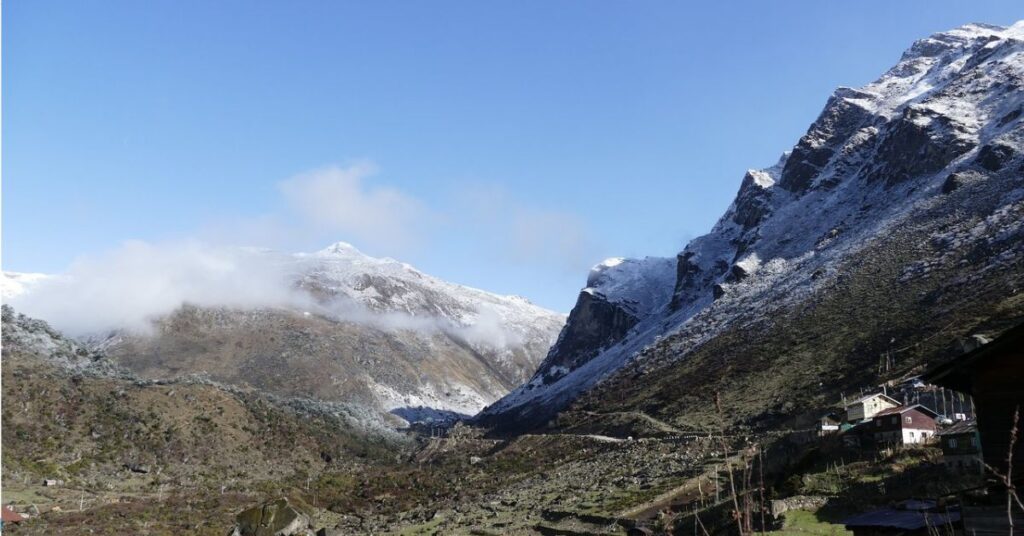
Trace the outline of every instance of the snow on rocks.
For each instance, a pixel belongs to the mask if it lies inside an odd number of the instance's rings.
[[[603,263],[590,273],[585,293],[602,294],[615,303],[643,302],[673,285],[669,306],[639,321],[615,341],[580,359],[578,342],[564,332],[544,363],[565,365],[565,354],[573,354],[570,371],[520,388],[487,409],[480,418],[490,424],[544,417],[666,338],[673,341],[667,354],[680,359],[729,324],[753,316],[769,317],[772,311],[806,298],[835,274],[834,267],[851,258],[888,229],[912,222],[914,213],[948,201],[935,199],[963,184],[982,184],[998,172],[1007,181],[1012,162],[1019,162],[1024,135],[1024,21],[1007,28],[983,25],[968,25],[918,41],[903,55],[898,64],[872,83],[858,89],[838,88],[800,142],[771,168],[746,173],[735,201],[708,234],[691,241],[677,257],[674,281],[661,289],[626,283],[639,280],[623,259]],[[999,211],[973,227],[933,238],[952,244],[977,239],[972,233],[1000,240],[1006,234],[1019,237],[1019,226],[1003,214],[1019,214],[1019,203],[1007,200],[1015,208]],[[927,262],[907,268],[907,277],[927,272]],[[609,326],[576,327],[580,336]],[[966,179],[948,183],[953,173]],[[575,308],[566,327],[574,326]],[[621,274],[604,281],[605,274]]]

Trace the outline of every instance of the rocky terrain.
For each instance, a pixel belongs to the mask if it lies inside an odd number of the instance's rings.
[[[752,420],[793,413],[795,407],[811,407],[851,383],[876,380],[881,354],[892,353],[887,366],[906,371],[954,347],[956,338],[976,330],[996,330],[1022,315],[1020,291],[1024,282],[1024,119],[1024,23],[1008,28],[972,24],[917,41],[880,79],[859,89],[838,88],[808,131],[773,167],[746,173],[735,200],[709,234],[691,241],[670,266],[664,259],[616,260],[595,268],[558,341],[532,380],[484,411],[478,421],[501,431],[536,429],[563,409],[644,409],[672,422],[699,420],[715,390],[728,391],[732,409]]]
[[[378,415],[353,405],[267,396],[196,379],[157,381],[138,378],[106,357],[60,335],[42,321],[27,318],[3,306],[3,448],[4,502],[32,515],[80,511],[98,533],[121,534],[130,527],[135,534],[151,522],[157,534],[174,527],[196,533],[225,534],[232,514],[163,522],[155,515],[130,514],[167,508],[236,509],[258,499],[265,491],[326,470],[353,471],[360,467],[394,463],[396,453],[412,448],[410,439],[393,431]],[[40,519],[33,529],[46,533],[75,533],[76,520],[61,517],[53,526]],[[105,516],[114,516],[110,524],[101,522]]]

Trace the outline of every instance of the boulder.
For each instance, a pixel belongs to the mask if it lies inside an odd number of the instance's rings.
[[[129,471],[134,473],[147,474],[150,472],[150,468],[148,465],[131,462],[124,464],[124,468]]]
[[[306,536],[313,535],[309,516],[301,512],[292,505],[287,498],[279,498],[243,511],[236,516],[236,526],[229,536]]]
[[[961,173],[951,173],[944,182],[940,191],[944,194],[948,194],[951,193],[963,185],[964,182]]]

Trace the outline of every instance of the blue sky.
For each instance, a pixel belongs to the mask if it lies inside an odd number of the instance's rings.
[[[882,74],[915,39],[968,22],[1012,23],[1024,14],[1019,2],[885,1],[856,2],[525,2],[58,2],[14,0],[3,3],[3,269],[60,273],[79,257],[113,250],[130,238],[160,244],[188,239],[304,252],[343,239],[372,255],[397,257],[439,277],[501,293],[525,295],[540,305],[569,310],[589,266],[608,256],[674,255],[691,238],[707,231],[728,205],[746,168],[769,166],[804,133],[836,85],[859,86]]]

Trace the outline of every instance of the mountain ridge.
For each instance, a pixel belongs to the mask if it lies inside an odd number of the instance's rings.
[[[121,366],[144,378],[172,378],[199,373],[221,383],[259,389],[273,394],[364,404],[409,420],[452,413],[470,415],[526,379],[550,345],[565,318],[517,296],[502,296],[441,280],[396,260],[369,257],[347,243],[339,242],[313,253],[283,254],[267,250],[246,249],[237,264],[243,271],[248,262],[275,276],[274,283],[287,288],[274,294],[288,298],[265,306],[182,303],[175,309],[148,320],[148,330],[117,329],[88,336],[89,346],[105,353]],[[15,303],[31,305],[34,292],[58,293],[76,285],[73,275],[45,278],[15,295]],[[4,273],[5,288],[21,279],[20,274]]]
[[[1020,155],[1024,131],[1020,118],[1024,104],[1024,21],[1006,28],[970,24],[914,42],[896,66],[862,89],[837,88],[805,135],[771,167],[746,173],[735,199],[709,233],[693,240],[678,254],[670,302],[657,312],[622,329],[621,317],[630,313],[618,300],[594,300],[594,296],[581,294],[561,336],[531,381],[484,410],[476,421],[500,430],[538,427],[598,385],[625,382],[627,364],[669,350],[678,361],[722,335],[733,333],[744,323],[767,321],[814,299],[845,278],[842,268],[889,236],[919,230],[927,250],[905,268],[910,277],[927,277],[927,266],[949,262],[957,253],[982,248],[998,256],[975,253],[976,262],[990,262],[989,272],[1020,261],[1019,242],[1024,231],[1012,215],[1021,211]],[[602,331],[615,334],[611,339],[598,341],[572,336],[572,332]],[[973,218],[989,219],[991,225],[972,234],[964,227],[978,224]],[[946,215],[967,210],[975,210],[964,222],[951,221]],[[969,189],[974,195],[969,204],[959,200]],[[968,278],[974,266],[961,269]],[[567,355],[574,366],[566,370]]]

